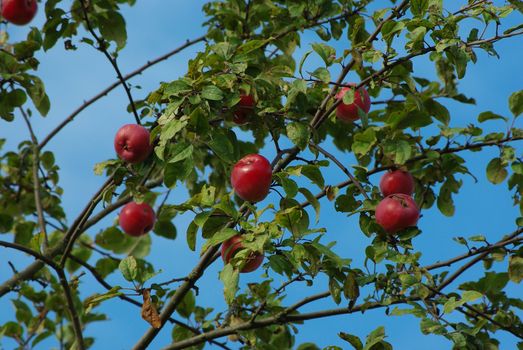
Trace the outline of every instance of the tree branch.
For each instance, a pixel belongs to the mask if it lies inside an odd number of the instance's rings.
[[[212,260],[212,258],[218,250],[220,246],[218,245],[207,250],[202,257],[197,265],[196,265],[188,276],[186,281],[180,286],[162,310],[160,314],[161,328],[156,328],[150,327],[138,342],[134,345],[133,350],[143,349],[147,349],[149,345],[165,324],[182,300],[185,295],[195,284],[198,279],[202,276],[205,269]]]
[[[119,68],[115,57],[113,57],[108,52],[105,40],[104,40],[97,35],[92,26],[88,16],[87,7],[85,0],[80,0],[85,22],[88,30],[98,43],[98,50],[102,52],[109,61],[113,67],[115,71],[120,82],[124,88],[129,101],[137,124],[141,124],[140,120],[130,89],[125,80]]]
[[[51,259],[29,248],[19,244],[2,241],[0,241],[0,246],[17,250],[28,254],[39,260],[54,269],[58,276],[66,298],[68,308],[71,318],[76,339],[77,347],[81,350],[85,349],[82,333],[82,328],[80,322],[72,296],[72,293],[63,269]]]
[[[512,244],[516,244],[523,241],[523,237],[516,237],[523,233],[523,228],[520,228],[510,235],[509,237],[494,244],[488,245],[487,246],[472,250],[467,253],[453,258],[445,261],[439,262],[429,265],[425,266],[424,269],[429,270],[437,269],[438,268],[451,266],[453,264],[460,261],[476,255],[487,252],[491,252],[492,250],[506,246]]]
[[[38,141],[32,127],[31,123],[27,114],[21,106],[19,109],[21,113],[29,131],[33,146],[33,161],[32,166],[33,184],[33,188],[35,205],[37,213],[38,221],[40,229],[44,236],[44,241],[42,247],[45,251],[48,247],[48,237],[46,227],[46,222],[44,216],[44,212],[42,204],[41,195],[40,180],[38,175],[38,171],[40,164],[40,152],[38,146]]]
[[[75,110],[59,124],[56,128],[51,131],[39,145],[40,150],[41,149],[68,124],[73,121],[75,117],[88,107],[106,95],[117,87],[122,84],[122,80],[117,80],[99,93],[83,103],[82,105]],[[200,42],[205,41],[205,36],[201,36],[192,40],[187,40],[186,43],[173,50],[150,61],[133,71],[122,77],[124,82],[140,74],[149,68],[173,56],[191,46]]]
[[[178,342],[172,344],[162,349],[165,350],[183,349],[209,340],[236,333],[242,330],[249,330],[268,326],[273,324],[295,322],[344,314],[350,314],[356,312],[385,307],[392,305],[421,300],[421,297],[410,297],[394,300],[390,305],[385,305],[378,303],[365,303],[352,307],[342,308],[299,314],[291,314],[296,311],[301,307],[311,302],[322,299],[329,296],[331,292],[327,291],[307,297],[288,307],[277,315],[256,321],[252,319],[237,325],[227,327],[204,333],[198,336]],[[516,231],[504,239],[492,245],[491,249],[482,253],[477,257],[461,267],[450,277],[433,290],[433,295],[439,293],[447,286],[464,272],[486,256],[495,247],[500,247],[503,243],[506,245],[523,232],[523,228]],[[429,270],[438,268],[435,263],[427,266],[421,269]]]
[[[361,184],[350,172],[339,160],[330,153],[318,145],[317,145],[310,141],[309,145],[317,150],[325,156],[330,159],[348,176],[350,180],[358,189],[363,196],[368,200],[370,199]]]
[[[467,150],[471,150],[485,147],[498,146],[506,143],[523,140],[523,136],[512,136],[500,140],[496,140],[474,143],[452,148],[434,149],[427,149],[421,154],[411,158],[406,161],[405,164],[410,164],[427,158],[427,152],[432,151],[438,152],[440,154],[447,154],[456,153]],[[393,166],[382,166],[370,170],[365,174],[368,176],[388,170],[393,168]],[[326,196],[328,188],[333,186],[328,186],[315,195],[316,199],[320,199]],[[353,183],[351,179],[340,183],[334,186],[340,189],[345,187]],[[311,204],[309,201],[304,201],[300,205],[303,209]]]
[[[111,290],[113,287],[105,281],[105,280],[98,272],[95,267],[94,267],[85,261],[79,258],[72,254],[68,255],[71,260],[77,263],[82,266],[89,271],[95,280],[107,290]],[[197,335],[202,333],[199,330],[169,316],[168,320],[170,323],[175,324],[188,330]],[[119,295],[118,298],[131,304],[141,308],[143,304],[125,295]],[[229,350],[231,349],[223,344],[216,341],[212,340],[209,342],[224,349]]]
[[[43,252],[46,257],[52,258],[60,254],[67,244],[66,237],[70,236],[72,232],[81,231],[82,222],[86,220],[92,212],[101,199],[100,195],[107,187],[111,185],[113,181],[112,175],[102,186],[90,200],[86,206],[78,216],[67,232],[63,240],[57,246],[50,248],[48,252]],[[21,281],[31,279],[38,271],[44,267],[44,264],[40,259],[31,264],[22,271],[14,275],[8,280],[0,285],[0,297],[1,297],[11,291],[15,285],[16,285]]]

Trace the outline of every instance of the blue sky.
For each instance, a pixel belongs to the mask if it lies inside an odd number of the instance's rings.
[[[456,200],[456,215],[451,218],[444,217],[436,208],[424,212],[419,224],[424,234],[414,241],[416,249],[423,252],[422,263],[429,263],[464,253],[464,248],[453,242],[451,237],[484,234],[492,242],[515,229],[514,219],[518,216],[505,183],[494,187],[486,180],[485,169],[489,160],[497,155],[497,149],[491,148],[479,153],[463,154],[472,173],[478,177],[478,184],[470,176],[463,176],[464,185]],[[112,142],[115,132],[122,124],[133,122],[132,116],[126,112],[127,100],[122,88],[118,88],[79,115],[47,148],[53,151],[61,168],[61,185],[66,190],[62,202],[71,221],[105,178],[93,175],[93,165],[114,156]],[[128,72],[179,45],[186,40],[200,36],[204,31],[200,24],[204,21],[201,8],[204,1],[142,0],[133,7],[124,10],[128,31],[128,44],[118,57],[122,72]],[[93,96],[115,80],[115,74],[103,55],[80,43],[78,51],[64,51],[59,43],[56,48],[39,56],[41,63],[38,74],[43,78],[52,103],[51,110],[47,118],[33,117],[33,126],[40,140],[85,100]],[[460,90],[477,101],[476,106],[445,102],[453,116],[453,126],[462,126],[475,121],[481,111],[488,110],[511,117],[506,101],[512,92],[523,88],[521,78],[515,75],[515,67],[521,67],[521,39],[513,38],[500,43],[496,47],[501,56],[499,60],[480,52],[478,65],[469,64],[466,77],[459,84]],[[421,335],[418,320],[412,317],[388,317],[381,311],[371,311],[362,315],[341,316],[309,322],[300,328],[296,344],[315,341],[319,346],[336,345],[349,349],[336,335],[340,331],[355,334],[363,338],[376,327],[385,325],[389,341],[398,349],[418,349],[421,343],[424,349],[444,349],[452,347],[444,338]],[[94,349],[129,349],[149,326],[140,318],[139,309],[118,300],[110,300],[99,309],[108,314],[111,321],[90,325],[85,334],[98,338]],[[198,258],[198,254],[187,250],[184,233],[191,216],[183,215],[174,220],[178,230],[178,240],[171,241],[155,236],[150,261],[163,272],[155,281],[162,281],[185,275]],[[333,204],[323,199],[320,225],[328,229],[325,241],[337,241],[336,252],[342,256],[352,258],[355,266],[361,266],[364,249],[371,242],[360,232],[356,217],[349,218],[333,209]],[[188,61],[202,45],[198,45],[154,67],[131,81],[132,85],[141,85],[143,90],[133,90],[134,98],[140,98],[158,86],[159,82],[174,80],[185,72]],[[216,278],[222,262],[216,262],[199,283],[201,306],[211,306],[220,311],[224,306],[220,283]],[[0,137],[8,137],[6,148],[14,149],[19,142],[28,138],[27,130],[19,118],[13,123],[0,122]],[[288,289],[288,303],[328,288],[324,279],[319,279],[312,288],[297,284]],[[11,273],[6,261],[12,261],[19,270],[31,260],[3,249],[0,253],[4,257],[0,262],[0,281],[7,279]],[[15,315],[9,300],[13,295],[0,299],[0,322],[4,322]],[[417,76],[435,77],[433,65],[425,60],[416,60]],[[87,275],[82,277],[84,296],[104,290]],[[332,165],[325,175],[328,184],[335,184],[345,180],[345,175]],[[170,330],[166,327],[150,348],[155,349],[170,343]],[[498,332],[502,350],[515,348],[514,337]],[[297,53],[297,58],[310,48],[309,43],[317,39],[315,34],[306,34]],[[302,309],[308,311],[336,307],[331,300],[327,299]],[[115,213],[87,233],[93,237],[102,228],[112,224],[116,217]],[[28,29],[11,26],[8,32],[14,40],[23,37]],[[184,189],[176,189],[170,198],[174,204],[185,201]],[[116,272],[107,279],[113,285],[127,286]],[[329,147],[345,164],[353,164],[351,155],[340,153]],[[461,281],[481,276],[481,269],[477,268],[462,277]],[[241,278],[241,284],[259,279],[259,271]],[[490,122],[484,128],[506,130],[502,123]],[[44,22],[42,8],[33,24],[39,26]],[[340,54],[347,44],[343,39],[334,45]],[[507,27],[521,22],[521,15],[515,15]],[[13,348],[13,344],[3,338],[2,344],[5,349]],[[510,284],[509,290],[521,293],[521,286]],[[277,201],[277,194],[271,194],[266,201]],[[380,174],[370,178],[377,185]],[[269,157],[275,153],[269,149],[263,154]],[[518,154],[522,151],[521,145],[515,144]],[[244,133],[239,137],[248,138],[249,134]],[[47,341],[41,348],[51,346]],[[516,126],[523,127],[520,119]],[[503,263],[498,268],[507,268]]]

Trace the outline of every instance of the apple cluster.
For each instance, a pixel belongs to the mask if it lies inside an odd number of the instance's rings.
[[[37,11],[37,0],[0,0],[1,6],[1,14],[2,18],[16,25],[25,25],[29,23],[35,16]]]
[[[396,232],[408,226],[416,225],[419,214],[419,210],[410,196],[413,192],[414,184],[412,177],[409,173],[398,170],[385,174],[379,186],[386,197],[376,208],[376,221],[388,232]],[[230,180],[233,189],[237,196],[246,202],[258,202],[264,200],[268,195],[272,182],[272,168],[270,162],[260,154],[249,154],[240,159],[232,168]],[[134,164],[142,162],[148,158],[152,150],[149,131],[141,125],[129,124],[121,127],[116,134],[114,141],[114,148],[119,157],[127,163]],[[119,217],[119,223],[124,232],[135,237],[146,234],[153,228],[156,218],[154,210],[146,203],[129,202],[121,211]],[[354,88],[355,84],[351,83],[340,90],[336,97],[339,103],[336,109],[336,117],[345,122],[351,122],[357,120],[362,112],[369,113],[371,103],[369,95],[365,88],[355,89],[353,102],[348,104],[343,102],[343,97],[349,90]],[[242,125],[248,122],[256,104],[254,97],[241,91],[240,99],[234,111],[233,121],[238,125]],[[221,255],[225,264],[229,263],[239,252],[245,249],[242,235],[236,235],[222,243]],[[262,264],[264,257],[263,252],[250,252],[248,256],[240,265],[240,272],[245,273],[254,271]]]
[[[375,212],[376,221],[387,233],[394,233],[412,226],[416,226],[419,216],[419,208],[411,196],[414,191],[414,181],[411,174],[402,170],[389,171],[382,176],[379,186],[382,193],[385,197],[377,206]]]
[[[145,127],[134,124],[128,124],[121,127],[117,132],[114,141],[114,147],[117,154],[122,160],[130,164],[134,164],[142,162],[148,158],[153,148],[151,144],[149,131]],[[156,219],[155,212],[148,203],[137,203],[133,201],[124,206],[121,211],[119,217],[119,223],[124,232],[131,236],[137,237],[148,233],[154,226]]]
[[[259,202],[266,198],[269,192],[272,181],[272,168],[270,162],[264,157],[258,154],[249,154],[238,161],[233,167],[231,174],[231,184],[236,194],[242,199],[249,202]],[[243,239],[241,235],[237,235],[224,242],[221,248],[221,255],[225,264],[229,263],[232,258],[239,252],[245,248],[242,242]],[[240,272],[245,273],[254,271],[263,263],[264,254],[257,252],[251,252],[246,260],[242,262]]]

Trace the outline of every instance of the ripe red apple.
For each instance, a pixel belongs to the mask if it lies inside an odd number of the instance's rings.
[[[129,163],[138,163],[146,159],[152,151],[152,147],[150,143],[150,134],[148,130],[142,126],[135,124],[128,124],[121,127],[116,134],[114,141],[114,147],[116,152],[120,158]]]
[[[143,235],[150,231],[154,226],[156,219],[154,210],[146,203],[142,203],[130,202],[123,207],[119,216],[119,223],[125,233],[135,237]]]
[[[239,197],[246,201],[253,202],[257,202],[262,200],[268,195],[272,180],[272,169],[268,160],[263,156],[256,154],[250,154],[239,160],[234,166],[231,173],[231,183],[234,190]]]
[[[341,103],[336,107],[336,116],[340,119],[344,121],[349,122],[354,121],[360,118],[358,114],[359,109],[363,110],[363,112],[368,113],[370,109],[371,103],[370,98],[367,91],[364,87],[360,87],[358,90],[354,91],[354,99],[353,103],[349,104]],[[339,100],[343,99],[343,97],[348,90],[353,88],[348,87],[344,87],[337,93],[336,98]],[[352,83],[348,85],[356,85]]]
[[[396,170],[392,171],[389,171],[383,175],[380,181],[379,186],[381,191],[384,196],[388,196],[392,194],[396,194],[401,193],[408,195],[412,195],[414,191],[414,180],[411,174],[408,172],[400,170]]]
[[[394,233],[408,227],[416,225],[419,217],[419,210],[413,199],[409,195],[403,194],[392,194],[382,200],[377,206],[375,212],[376,222],[386,231],[390,233]]]
[[[37,10],[37,0],[1,0],[1,14],[3,18],[12,23],[18,25],[24,25],[28,23],[33,19],[36,14]]]
[[[223,243],[221,247],[221,255],[224,262],[226,265],[234,257],[237,252],[244,248],[242,244],[242,237],[239,235],[232,237]],[[242,273],[246,273],[251,272],[257,269],[262,263],[264,258],[263,254],[256,252],[252,252],[249,256],[243,267],[240,271]]]
[[[247,123],[249,115],[251,114],[255,105],[255,101],[253,95],[240,94],[240,100],[235,109],[234,114],[233,120],[236,124],[241,125]]]

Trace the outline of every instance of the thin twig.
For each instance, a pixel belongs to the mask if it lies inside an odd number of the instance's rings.
[[[101,38],[97,35],[90,22],[87,10],[87,6],[84,0],[80,0],[85,22],[88,30],[98,43],[98,50],[102,52],[106,57],[109,61],[113,67],[116,73],[119,80],[124,88],[129,101],[137,124],[141,124],[139,116],[130,89],[125,80],[119,68],[117,63],[116,58],[111,56],[107,49],[106,42]]]
[[[327,151],[318,145],[312,142],[308,144],[313,148],[317,150],[325,156],[330,159],[349,177],[353,184],[357,187],[360,192],[365,198],[365,199],[370,200],[370,199],[360,182],[353,176],[350,172],[337,158]]]
[[[405,164],[409,164],[426,159],[427,157],[427,152],[432,151],[438,152],[440,154],[449,154],[456,153],[467,150],[472,150],[486,147],[499,146],[511,142],[523,140],[523,136],[512,136],[500,140],[496,140],[474,143],[452,148],[436,149],[428,149],[420,155],[411,158],[406,161]],[[380,166],[367,171],[366,175],[368,176],[388,170],[393,168],[393,166]],[[333,186],[326,186],[324,189],[315,195],[315,199],[320,199],[326,196],[328,188],[333,187]],[[352,184],[352,180],[346,180],[334,186],[338,188],[340,189]],[[304,208],[310,205],[310,201],[305,201],[299,205]]]
[[[99,274],[95,267],[94,267],[85,261],[70,253],[69,257],[71,260],[77,263],[82,266],[89,271],[95,280],[107,290],[113,289],[113,286],[107,283],[103,277]],[[171,323],[179,326],[189,330],[195,334],[202,334],[199,330],[184,323],[171,317],[167,320]],[[131,304],[141,308],[143,304],[125,295],[119,295],[118,298]],[[212,340],[209,342],[216,345],[223,349],[230,350],[230,348],[219,342]]]
[[[123,83],[119,79],[85,102],[75,110],[47,135],[38,147],[41,149],[68,124],[73,121],[75,117],[88,107],[106,95],[117,87]],[[126,81],[140,74],[149,68],[165,60],[191,46],[200,42],[205,41],[205,36],[201,36],[192,40],[187,40],[184,44],[177,48],[150,61],[124,76],[122,80]]]
[[[46,222],[44,216],[44,212],[42,204],[41,196],[40,179],[38,175],[38,171],[40,163],[40,157],[38,145],[38,141],[34,132],[28,116],[21,106],[19,109],[21,113],[29,131],[33,146],[33,161],[32,165],[33,185],[33,189],[35,200],[35,205],[37,213],[40,230],[44,237],[44,241],[42,247],[45,252],[48,248],[48,238],[46,226]]]
[[[100,194],[109,186],[113,183],[113,177],[111,176],[102,186],[89,201],[86,206],[78,216],[69,229],[64,238],[58,245],[50,249],[45,255],[52,258],[56,256],[62,252],[67,242],[66,237],[71,235],[72,232],[76,232],[77,229],[82,232],[82,224],[90,215],[100,200]],[[44,263],[40,260],[37,260],[22,271],[12,277],[0,285],[0,297],[8,293],[21,281],[30,279],[40,270],[44,267]]]
[[[82,328],[80,322],[72,296],[72,293],[63,269],[51,259],[29,248],[19,244],[2,241],[0,241],[0,246],[2,246],[24,252],[32,256],[36,259],[41,261],[55,270],[58,276],[64,292],[71,318],[76,339],[77,347],[81,350],[85,349],[82,332]]]

